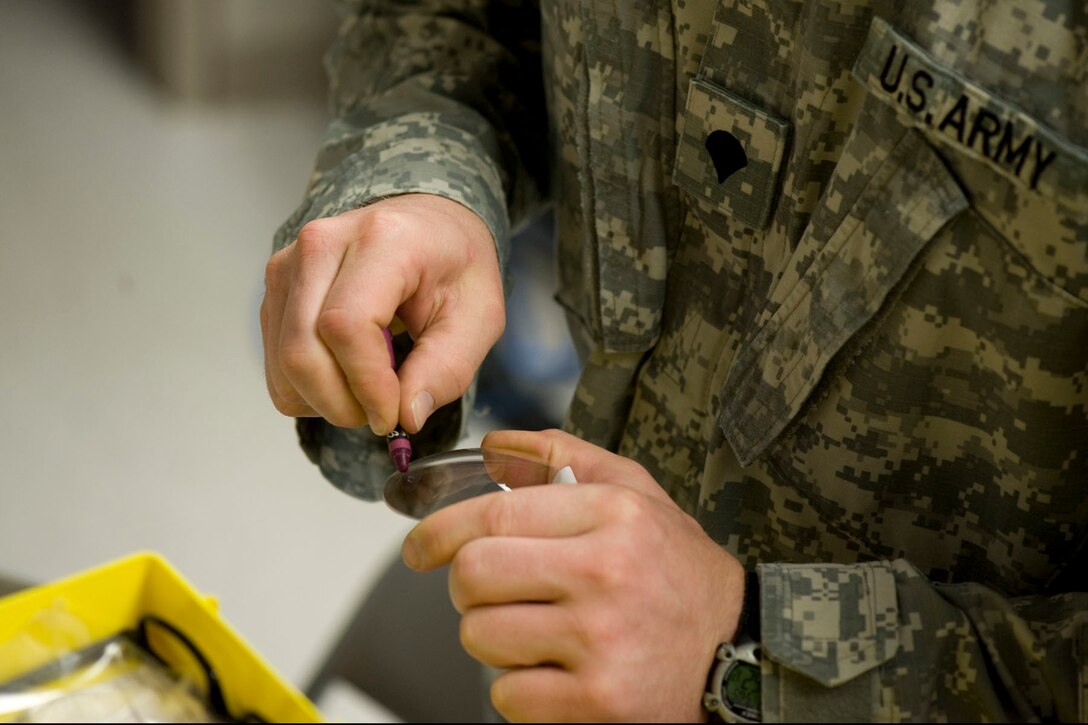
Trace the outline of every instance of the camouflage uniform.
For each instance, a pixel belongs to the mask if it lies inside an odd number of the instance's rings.
[[[804,2],[792,0],[629,0],[541,0],[541,8],[488,0],[432,1],[352,5],[330,59],[335,117],[303,208],[282,229],[277,243],[289,242],[303,222],[395,193],[426,191],[456,199],[481,215],[503,249],[512,229],[548,198],[555,201],[560,249],[560,294],[585,365],[566,426],[575,434],[640,461],[707,532],[749,567],[761,565],[764,720],[1088,719],[1088,599],[1083,593],[1088,545],[1088,6],[1083,2]],[[371,436],[302,422],[307,450],[333,482],[358,495],[375,495],[381,475],[366,483]],[[440,427],[456,440],[456,405]]]

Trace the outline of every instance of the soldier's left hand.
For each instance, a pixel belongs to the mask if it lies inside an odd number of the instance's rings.
[[[733,638],[742,605],[744,575],[741,565],[707,536],[694,519],[682,511],[639,464],[557,431],[527,432],[502,431],[486,437],[482,445],[548,463],[553,471],[569,464],[580,482],[576,485],[544,485],[478,497],[435,512],[419,524],[404,541],[403,556],[409,567],[425,571],[450,563],[449,585],[452,602],[461,614],[461,641],[467,652],[484,664],[507,670],[492,685],[491,698],[498,711],[510,721],[698,721],[707,719],[700,703],[717,644]]]

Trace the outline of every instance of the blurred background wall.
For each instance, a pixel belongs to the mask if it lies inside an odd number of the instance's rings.
[[[295,97],[320,104],[324,101],[325,78],[320,59],[335,32],[336,18],[332,0],[81,0],[72,0],[91,21],[96,23],[132,60],[146,71],[161,90],[175,100],[190,103],[237,103],[265,97]]]
[[[331,488],[298,450],[292,423],[275,412],[265,392],[257,315],[273,231],[299,202],[326,120],[322,58],[337,22],[329,0],[5,0],[0,3],[0,576],[31,583],[48,581],[141,550],[159,551],[202,591],[215,594],[226,617],[287,678],[303,687],[382,570],[395,558],[410,523],[378,503],[357,502]],[[488,369],[483,398],[527,428],[558,424],[576,372],[557,311],[551,309],[550,237],[536,230],[536,241],[522,247],[511,312],[514,325]],[[391,713],[354,696],[322,704],[333,719],[389,720]],[[532,338],[547,344],[553,363],[543,371]],[[473,435],[504,422],[483,412]]]

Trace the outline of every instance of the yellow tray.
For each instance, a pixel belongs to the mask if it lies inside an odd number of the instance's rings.
[[[40,667],[63,653],[72,644],[59,637],[53,652],[39,640],[23,647],[17,635],[40,623],[42,613],[59,607],[83,626],[90,641],[101,640],[134,628],[141,618],[149,615],[161,618],[185,633],[207,658],[217,673],[230,713],[256,713],[270,722],[322,722],[321,716],[313,704],[275,672],[220,616],[216,599],[200,594],[157,553],[139,553],[52,583],[28,589],[0,599],[0,682],[7,681]]]

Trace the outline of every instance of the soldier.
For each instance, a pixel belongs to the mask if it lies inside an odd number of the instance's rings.
[[[269,391],[279,411],[297,417],[304,449],[333,483],[356,496],[375,498],[390,468],[377,435],[401,422],[426,453],[457,441],[475,370],[503,329],[502,265],[511,230],[554,203],[559,247],[560,292],[584,368],[563,433],[495,432],[484,443],[572,467],[581,484],[476,498],[432,514],[407,537],[402,554],[414,569],[448,564],[466,650],[483,663],[506,670],[491,687],[498,711],[512,720],[668,719],[827,720],[1087,719],[1088,605],[1083,584],[1088,518],[1088,8],[1084,2],[812,2],[773,0],[608,3],[598,0],[422,0],[350,3],[329,63],[334,115],[303,204],[278,232],[262,313]],[[415,346],[394,375],[381,336],[396,315]]]

